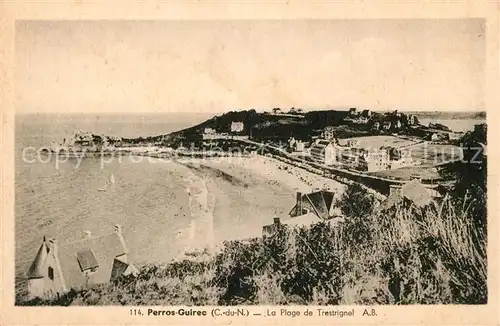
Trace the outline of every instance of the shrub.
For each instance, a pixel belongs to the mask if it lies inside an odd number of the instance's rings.
[[[457,207],[449,197],[445,199],[438,210],[424,210],[417,215],[413,209],[400,206],[389,213],[376,213],[370,208],[374,201],[358,190],[350,193],[360,196],[366,210],[355,212],[352,205],[345,210],[351,212],[343,226],[320,223],[296,229],[282,227],[273,236],[242,241],[226,242],[220,252],[212,256],[206,255],[201,259],[196,255],[185,260],[163,265],[147,265],[142,267],[137,278],[124,277],[108,285],[95,286],[88,291],[72,292],[53,301],[15,299],[17,304],[36,305],[66,305],[70,304],[101,305],[161,305],[310,304],[480,304],[487,303],[487,264],[485,235],[470,216],[474,211]]]

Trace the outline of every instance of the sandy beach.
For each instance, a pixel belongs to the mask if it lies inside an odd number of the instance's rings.
[[[192,159],[184,161],[183,164],[190,168],[197,177],[197,187],[189,190],[196,189],[197,195],[191,194],[192,201],[197,203],[193,208],[202,214],[193,213],[197,216],[194,220],[191,231],[193,242],[185,248],[205,247],[209,243],[217,245],[225,240],[236,240],[260,236],[263,225],[271,223],[274,216],[284,219],[289,219],[288,213],[295,204],[296,192],[309,192],[317,188],[322,188],[326,187],[337,193],[341,193],[345,186],[337,182],[291,166],[268,157],[257,156],[246,158]],[[189,233],[186,229],[183,233]]]
[[[186,184],[187,188],[185,190],[189,197],[188,204],[192,219],[188,227],[183,229],[179,230],[175,238],[178,245],[179,251],[177,259],[185,257],[185,254],[193,251],[202,249],[212,251],[214,247],[214,243],[213,232],[214,228],[213,221],[213,215],[215,202],[215,198],[209,194],[208,188],[206,182],[206,178],[198,176],[190,170],[188,170],[188,176],[186,179]]]

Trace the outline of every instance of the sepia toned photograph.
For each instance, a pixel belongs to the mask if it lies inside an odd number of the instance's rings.
[[[488,305],[487,189],[486,50],[485,19],[303,19],[299,20],[172,20],[168,21],[84,20],[17,20],[15,27],[15,211],[15,306],[328,306],[339,317],[355,314],[347,305]]]

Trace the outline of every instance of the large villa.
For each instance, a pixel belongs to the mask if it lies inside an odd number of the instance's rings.
[[[416,165],[409,150],[392,147],[368,148],[361,147],[358,143],[352,141],[348,142],[344,145],[340,145],[337,139],[316,139],[314,143],[310,146],[309,152],[312,159],[317,162],[327,166],[336,166],[344,168],[367,172],[374,172]]]

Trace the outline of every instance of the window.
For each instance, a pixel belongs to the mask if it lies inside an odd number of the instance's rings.
[[[54,272],[53,268],[49,266],[48,269],[48,277],[52,280],[54,280]]]

